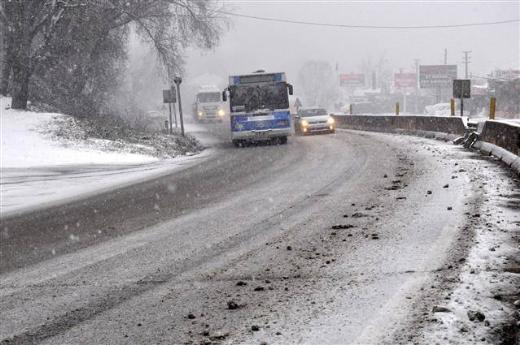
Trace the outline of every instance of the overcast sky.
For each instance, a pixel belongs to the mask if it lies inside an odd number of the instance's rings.
[[[230,74],[249,72],[261,68],[271,71],[287,71],[289,79],[296,78],[298,71],[306,60],[313,59],[326,60],[334,66],[338,63],[340,72],[357,72],[362,60],[368,57],[375,59],[385,56],[391,68],[413,70],[414,58],[419,58],[422,64],[443,64],[444,48],[448,48],[448,64],[459,64],[459,77],[463,71],[462,64],[462,50],[472,50],[470,72],[477,75],[484,75],[497,68],[520,68],[520,23],[461,28],[388,30],[332,28],[260,21],[253,19],[231,17],[231,28],[223,36],[220,45],[212,51],[189,49],[186,69],[188,78],[209,72],[226,77]],[[520,18],[520,1],[371,1],[265,1],[224,1],[226,9],[242,14],[314,22],[339,24],[401,26],[438,25],[501,21]]]

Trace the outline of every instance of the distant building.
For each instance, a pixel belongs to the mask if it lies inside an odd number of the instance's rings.
[[[520,115],[520,78],[517,78],[509,80],[494,80],[490,81],[490,85],[494,93],[497,100],[497,110],[504,113],[504,115],[509,115],[512,117],[516,117]]]
[[[489,85],[491,93],[497,98],[497,113],[502,116],[507,117],[513,117],[518,118],[520,115],[520,70],[509,69],[511,70],[498,70],[494,72],[489,80]]]

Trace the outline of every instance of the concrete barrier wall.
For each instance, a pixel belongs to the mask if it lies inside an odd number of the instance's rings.
[[[345,116],[333,115],[338,128],[395,133],[412,134],[444,140],[452,140],[465,134],[466,128],[460,117],[409,116],[381,115],[349,115]],[[496,121],[485,121],[478,141],[472,146],[485,155],[492,155],[498,158],[520,175],[520,125]]]
[[[367,115],[349,115],[345,116],[334,116],[338,127],[340,128],[386,132],[406,131],[413,132],[421,131],[428,132],[440,132],[449,134],[464,135],[465,131],[464,123],[460,117],[445,117],[423,116]]]
[[[486,121],[480,135],[480,140],[496,145],[505,149],[509,151],[518,156],[520,156],[520,125],[515,125],[497,121]]]

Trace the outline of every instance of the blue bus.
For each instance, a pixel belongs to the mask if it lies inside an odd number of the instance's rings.
[[[285,73],[267,73],[263,71],[258,71],[252,74],[229,76],[229,85],[223,93],[223,98],[225,102],[229,93],[231,136],[233,144],[237,147],[245,146],[246,142],[270,141],[277,144],[287,144],[287,138],[291,133],[291,115],[290,115],[288,94],[293,95],[293,86],[287,83]]]

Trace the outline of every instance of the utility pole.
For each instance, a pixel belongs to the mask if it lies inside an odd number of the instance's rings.
[[[470,55],[471,51],[463,51],[464,56],[463,61],[463,62],[465,65],[465,79],[468,79],[468,65],[471,63],[469,53]]]
[[[177,111],[175,105],[171,108],[173,108],[173,116],[176,130],[178,128],[177,117]]]
[[[177,117],[175,104],[172,106],[173,110],[173,115],[175,126],[176,129],[177,127]],[[176,92],[175,86],[171,85],[170,90],[173,96],[173,98],[175,98]],[[170,110],[170,132],[173,133],[172,125],[171,112],[171,108]]]
[[[169,107],[169,134],[172,134],[173,133],[172,122],[172,103],[168,103]],[[175,110],[175,105],[174,108]]]

